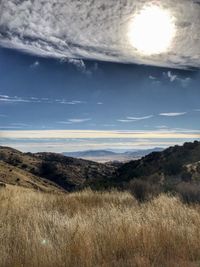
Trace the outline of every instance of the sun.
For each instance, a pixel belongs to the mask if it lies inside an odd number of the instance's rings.
[[[129,24],[128,35],[129,40],[131,44],[140,54],[147,55],[160,54],[166,52],[170,46],[176,33],[176,29],[175,25],[174,18],[169,11],[165,10],[158,6],[148,6],[139,12],[141,13],[136,14]]]

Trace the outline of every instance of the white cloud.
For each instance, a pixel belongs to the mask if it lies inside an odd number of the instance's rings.
[[[177,78],[177,75],[172,74],[172,72],[170,71],[167,72],[167,77],[169,78],[170,82],[174,82]]]
[[[129,116],[125,118],[127,119],[119,119],[117,120],[118,122],[127,123],[135,122],[143,120],[145,120],[155,117],[153,115],[149,115],[147,116],[137,117],[133,117]]]
[[[124,139],[124,140],[132,138],[141,139],[196,139],[200,139],[200,130],[186,129],[163,129],[163,131],[157,130],[148,131],[140,130],[135,131],[133,130],[126,131],[118,130],[103,131],[93,130],[35,130],[1,131],[0,134],[1,138],[10,139],[40,139],[44,140],[51,139],[53,140],[58,139],[62,140],[63,139],[86,139],[84,138],[91,139],[104,139],[108,138],[115,139]]]
[[[22,98],[23,97],[13,96],[15,97],[6,95],[0,95],[0,102],[7,103],[21,103],[19,102],[27,103],[31,102],[31,100]]]
[[[39,61],[35,61],[34,63],[29,66],[34,69],[35,68],[39,67],[40,66],[40,62]]]
[[[171,83],[176,82],[180,83],[183,86],[181,87],[186,87],[190,84],[191,80],[191,78],[189,77],[184,77],[186,78],[180,77],[176,74],[172,74],[174,73],[171,71],[166,72],[168,73],[163,72],[164,77],[166,77]]]
[[[158,114],[161,116],[172,117],[182,116],[188,113],[186,112],[173,112],[175,113],[171,112],[169,113],[162,113]]]
[[[22,1],[16,0],[2,0],[0,3],[0,45],[11,48],[19,49],[31,53],[43,56],[50,56],[60,58],[73,58],[72,63],[84,70],[84,59],[90,59],[121,62],[148,64],[173,67],[177,68],[194,67],[200,67],[200,4],[195,0],[172,0],[160,1],[160,5],[171,12],[175,18],[175,22],[177,30],[177,34],[168,52],[164,54],[156,55],[153,57],[146,57],[140,54],[132,46],[129,41],[127,32],[131,21],[135,13],[141,10],[147,2],[146,0],[129,0],[125,1],[115,0],[83,0],[85,1],[73,0],[64,1],[56,0],[43,0],[45,1],[33,0]],[[156,2],[152,0],[147,3]],[[79,59],[82,61],[73,61]]]
[[[155,117],[152,115],[147,115],[149,116],[137,117],[128,117],[126,118],[133,121],[137,121],[149,119]]]
[[[169,127],[165,125],[159,125],[154,128],[161,129],[167,129]]]
[[[134,122],[132,120],[128,119],[119,119],[116,121],[124,123],[129,123]]]
[[[78,123],[82,123],[87,122],[91,120],[90,118],[77,118],[73,119],[68,119],[67,121],[63,121],[57,122],[60,124],[69,124]]]
[[[157,78],[151,75],[150,74],[149,79],[154,81],[158,79]]]
[[[52,99],[44,97],[40,98],[36,97],[26,97],[16,96],[0,95],[0,102],[9,104],[20,103],[33,103],[50,104],[55,104],[76,105],[84,104],[88,103],[86,101],[76,100],[72,100],[70,101],[66,99]]]

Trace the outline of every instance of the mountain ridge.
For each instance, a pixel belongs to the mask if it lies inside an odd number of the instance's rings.
[[[62,154],[69,157],[81,158],[83,159],[90,160],[98,162],[106,163],[107,162],[113,162],[111,161],[117,162],[115,161],[124,162],[129,161],[134,159],[138,159],[152,152],[158,152],[163,150],[163,148],[157,147],[150,149],[130,150],[123,152],[117,152],[110,150],[87,150],[83,151],[67,152],[63,152]]]
[[[61,154],[51,153],[23,153],[15,149],[4,147],[0,147],[0,182],[16,183],[16,185],[28,186],[25,177],[29,178],[28,184],[42,191],[44,185],[52,189],[58,190],[74,191],[89,187],[96,190],[116,188],[121,189],[129,189],[129,183],[136,180],[147,182],[152,185],[158,185],[162,186],[163,190],[173,189],[180,183],[185,182],[195,184],[200,184],[200,142],[196,141],[192,143],[187,142],[182,146],[178,146],[170,147],[160,152],[153,152],[137,160],[133,160],[126,163],[108,163],[104,164],[82,159],[67,157]]]

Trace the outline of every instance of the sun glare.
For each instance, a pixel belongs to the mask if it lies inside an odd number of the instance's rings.
[[[169,11],[163,9],[157,6],[150,6],[145,8],[139,13],[134,16],[130,23],[128,33],[128,37],[132,46],[140,53],[146,55],[150,55],[163,53],[167,51],[171,44],[175,35],[176,31],[174,20],[174,18]]]

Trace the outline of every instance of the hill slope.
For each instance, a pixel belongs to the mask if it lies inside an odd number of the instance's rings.
[[[100,164],[94,162],[66,157],[61,154],[49,153],[39,153],[35,154],[27,153],[23,153],[17,150],[11,148],[5,147],[0,147],[0,157],[1,167],[0,180],[5,182],[6,180],[13,184],[15,180],[19,182],[18,178],[24,181],[25,183],[25,179],[22,179],[22,176],[27,177],[34,181],[36,178],[43,179],[50,181],[54,183],[68,191],[79,189],[95,180],[108,179],[112,176],[115,171],[114,167],[108,165]],[[12,176],[10,170],[12,166],[12,172],[16,174]]]
[[[171,147],[161,152],[154,152],[146,156],[139,160],[130,162],[125,164],[119,168],[118,173],[118,180],[123,179],[123,181],[128,181],[134,178],[142,178],[147,179],[151,176],[156,174],[158,178],[159,175],[162,180],[163,177],[167,178],[171,177],[189,181],[192,180],[195,173],[198,174],[199,168],[196,167],[195,172],[191,165],[197,165],[200,160],[200,142],[195,141],[194,143],[186,143],[182,146],[177,146]],[[199,175],[200,178],[200,172]]]
[[[129,186],[130,182],[138,179],[155,185],[161,185],[164,191],[169,188],[173,189],[179,184],[183,182],[189,182],[194,184],[198,183],[200,186],[200,142],[191,143],[186,143],[182,146],[171,147],[161,152],[154,152],[146,156],[139,160],[133,161],[123,164],[102,164],[90,161],[68,157],[61,154],[49,153],[23,153],[14,149],[5,147],[0,147],[0,182],[15,184],[41,189],[60,190],[60,188],[69,191],[75,191],[89,186],[94,189],[101,189],[114,187],[123,188]]]

